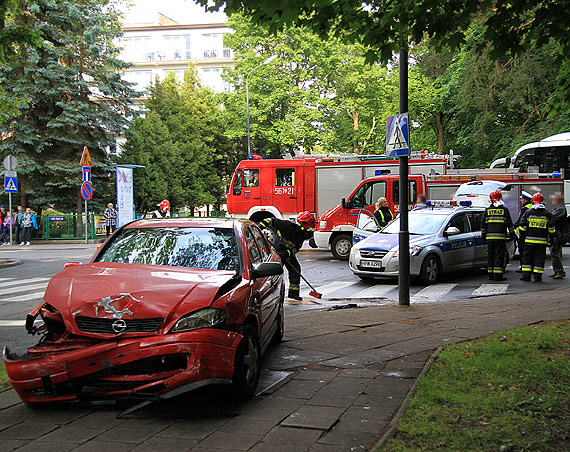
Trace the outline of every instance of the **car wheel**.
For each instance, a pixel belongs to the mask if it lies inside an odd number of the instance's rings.
[[[341,234],[334,237],[331,243],[331,251],[333,255],[336,259],[343,260],[348,260],[350,252],[352,245],[352,236],[345,234]]]
[[[245,398],[253,395],[258,383],[261,369],[261,351],[256,331],[254,327],[250,325],[245,325],[243,333],[244,338],[238,347],[235,358],[233,379],[234,391],[239,398]]]
[[[433,254],[429,254],[424,260],[421,267],[420,274],[420,280],[422,284],[427,285],[435,284],[439,279],[441,272],[441,265],[438,257]]]

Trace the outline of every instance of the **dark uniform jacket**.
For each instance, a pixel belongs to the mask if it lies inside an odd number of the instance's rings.
[[[305,229],[297,223],[286,220],[277,219],[272,217],[262,220],[259,224],[261,228],[271,227],[276,231],[277,237],[276,242],[274,245],[277,252],[283,257],[288,258],[294,256],[301,248],[305,239]]]
[[[555,233],[555,228],[552,219],[551,213],[547,211],[545,207],[542,204],[539,208],[534,206],[526,211],[521,221],[520,229],[525,235],[525,244],[534,244],[547,245],[549,236],[553,237]]]
[[[483,215],[481,230],[483,238],[487,240],[501,240],[505,241],[508,237],[508,233],[512,231],[513,227],[513,223],[508,209],[504,204],[500,205],[496,205],[493,202],[485,211]]]
[[[389,207],[385,206],[383,207],[379,207],[381,208],[375,210],[374,215],[377,221],[379,226],[382,227],[386,225],[393,219],[393,215],[390,210]]]
[[[519,213],[519,215],[517,219],[514,223],[514,227],[518,229],[520,226],[525,212],[531,208],[532,208],[532,203],[529,202],[522,207]]]

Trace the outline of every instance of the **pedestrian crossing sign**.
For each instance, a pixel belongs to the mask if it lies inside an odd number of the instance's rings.
[[[387,122],[386,151],[387,156],[405,156],[410,154],[409,145],[409,124],[408,113],[388,117]]]
[[[15,177],[5,177],[4,184],[4,191],[8,193],[16,193],[18,190],[17,182],[17,178]]]

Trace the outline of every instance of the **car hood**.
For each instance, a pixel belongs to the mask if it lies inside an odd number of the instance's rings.
[[[60,312],[69,331],[80,335],[75,322],[76,316],[104,319],[141,319],[160,318],[164,319],[163,325],[168,324],[171,319],[210,305],[220,287],[234,276],[234,272],[193,269],[176,267],[98,262],[65,269],[51,279],[43,299]]]
[[[385,233],[379,232],[363,240],[357,244],[358,249],[367,249],[390,250],[398,246],[399,240],[398,241],[399,234]],[[434,236],[435,235],[410,235],[410,246],[424,246],[431,242]]]

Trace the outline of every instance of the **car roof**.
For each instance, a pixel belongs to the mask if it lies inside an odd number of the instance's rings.
[[[452,207],[438,206],[436,207],[428,207],[423,209],[410,211],[409,214],[418,215],[448,215],[452,213],[459,212],[480,211],[484,211],[484,207],[478,206],[464,207],[466,206]]]
[[[242,220],[213,218],[177,218],[172,217],[168,218],[164,218],[142,219],[136,220],[126,225],[125,228],[141,228],[180,227],[207,228],[214,227],[232,229],[236,222],[242,222]]]

